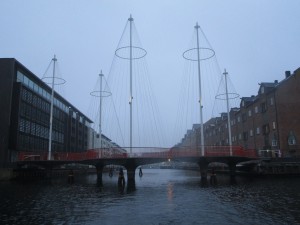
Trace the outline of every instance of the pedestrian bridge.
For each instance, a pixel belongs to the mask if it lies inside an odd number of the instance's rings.
[[[201,173],[201,177],[206,179],[208,166],[212,162],[226,163],[233,175],[235,172],[236,164],[243,162],[252,160],[257,158],[256,150],[246,150],[239,146],[205,146],[202,154],[201,148],[181,147],[166,148],[148,147],[116,148],[104,148],[92,149],[81,152],[52,152],[51,156],[51,160],[48,160],[48,152],[19,152],[17,160],[15,163],[20,167],[27,165],[33,165],[43,167],[47,169],[51,169],[64,164],[77,163],[90,165],[94,165],[97,170],[98,178],[102,180],[102,172],[104,167],[108,165],[117,165],[124,166],[127,171],[127,180],[134,179],[135,175],[135,171],[137,167],[142,165],[170,161],[198,163]]]

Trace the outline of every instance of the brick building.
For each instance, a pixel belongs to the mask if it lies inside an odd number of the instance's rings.
[[[230,111],[230,123],[231,129],[232,145],[237,146],[242,146],[246,149],[254,149],[260,152],[265,152],[259,150],[276,150],[272,152],[279,152],[287,157],[300,156],[300,78],[300,67],[292,75],[288,70],[285,74],[285,78],[281,81],[267,82],[260,83],[257,95],[253,95],[250,97],[241,97],[240,108],[232,108]],[[220,117],[212,118],[204,124],[204,129],[205,145],[209,146],[222,145],[229,145],[227,119],[227,113],[221,113]],[[200,141],[199,129],[194,136]],[[191,143],[199,143],[196,141],[191,139]],[[189,136],[193,136],[191,133]]]

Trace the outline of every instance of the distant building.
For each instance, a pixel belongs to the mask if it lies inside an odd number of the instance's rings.
[[[0,167],[8,166],[10,162],[15,160],[18,152],[22,151],[35,152],[44,152],[48,150],[51,88],[14,58],[4,58],[0,60],[0,109]],[[56,92],[55,91],[54,98],[52,144],[52,152],[76,152],[88,149],[88,132],[92,121]]]
[[[300,67],[292,75],[288,70],[285,74],[285,78],[281,81],[265,82],[259,84],[258,94],[250,97],[241,97],[240,108],[232,108],[230,111],[230,120],[232,144],[236,146],[241,146],[247,149],[254,149],[258,151],[263,150],[276,150],[281,152],[283,156],[290,157],[295,156],[300,157]],[[221,113],[220,117],[211,118],[204,125],[205,146],[213,145],[212,146],[218,145],[223,146],[229,145],[227,113]],[[195,137],[199,142],[193,141],[189,143],[200,143],[200,130],[198,127]],[[189,130],[185,136],[193,136]],[[183,146],[183,142],[178,145],[176,146]]]
[[[107,156],[113,154],[119,154],[126,153],[126,150],[122,148],[121,147],[106,136],[103,133],[101,136],[101,140],[102,144],[101,146],[100,139],[100,134],[95,131],[94,129],[90,128],[88,145],[88,149],[95,149],[93,150],[101,149],[101,150],[105,156]]]

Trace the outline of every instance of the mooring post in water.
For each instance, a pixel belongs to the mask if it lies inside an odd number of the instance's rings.
[[[97,180],[98,183],[102,183],[102,174],[104,166],[100,164],[96,165]]]
[[[127,171],[127,179],[128,183],[131,182],[135,182],[135,174],[136,166],[129,166],[131,167],[126,167]]]
[[[68,183],[73,183],[74,181],[74,171],[71,169],[68,174]]]
[[[201,181],[202,182],[206,182],[207,180],[207,175],[208,165],[209,163],[204,160],[200,160],[202,161],[198,162],[199,168],[200,166]]]
[[[236,170],[236,163],[234,162],[230,162],[228,163],[229,169],[229,173],[231,182],[235,182]]]

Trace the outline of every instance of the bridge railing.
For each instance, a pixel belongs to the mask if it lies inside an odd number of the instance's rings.
[[[143,148],[139,147],[140,148],[105,148],[91,149],[81,152],[51,152],[51,160],[66,161],[78,161],[98,159],[114,158],[152,158],[156,157],[161,158],[167,158],[170,153],[169,148],[153,148],[147,147]],[[18,161],[44,161],[48,159],[48,152],[35,152],[25,151],[23,152],[18,152]]]
[[[230,146],[205,146],[204,149],[204,156],[208,157],[229,156],[248,157],[252,158],[256,158],[257,154],[255,150],[246,150],[244,149],[240,146],[232,146],[230,151]],[[174,157],[198,157],[202,156],[202,153],[200,147],[193,147],[188,146],[184,147],[177,147],[171,148],[171,155]],[[231,152],[232,150],[232,154],[231,156]]]
[[[200,148],[182,147],[167,148],[145,147],[139,147],[137,148],[113,148],[91,149],[81,152],[52,152],[51,156],[51,160],[68,161],[79,161],[88,160],[99,159],[114,158],[112,159],[121,158],[170,158],[168,159],[179,157],[198,157],[202,156]],[[205,146],[204,152],[204,156],[209,157],[219,157],[230,156],[230,146]],[[18,161],[42,161],[47,160],[48,156],[48,152],[18,152]],[[257,157],[256,150],[246,150],[239,146],[232,146],[232,156],[255,158]]]

